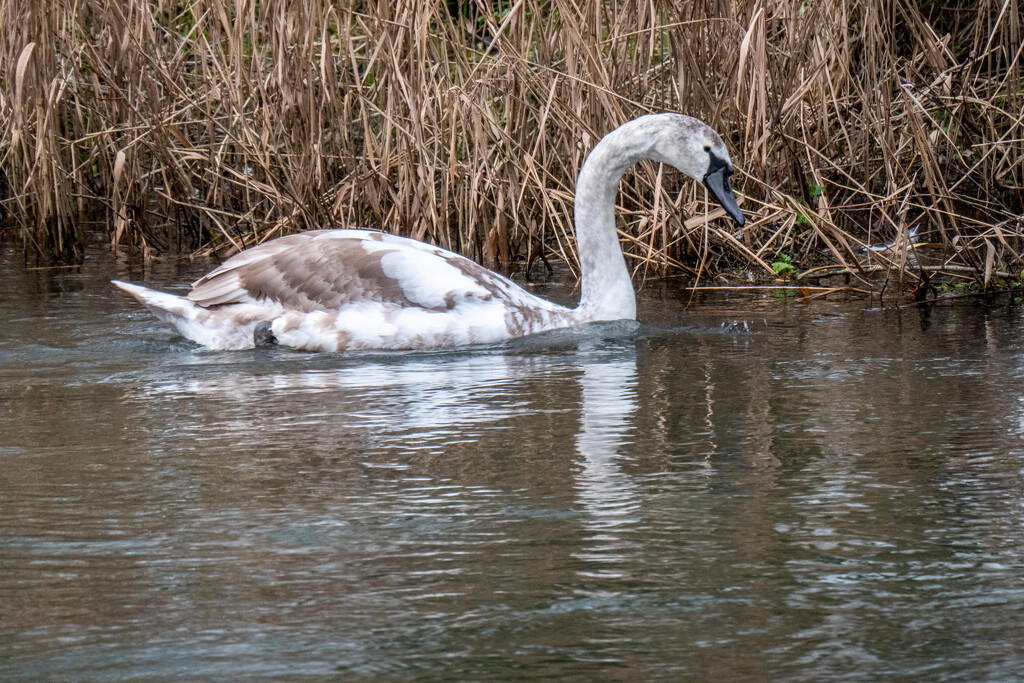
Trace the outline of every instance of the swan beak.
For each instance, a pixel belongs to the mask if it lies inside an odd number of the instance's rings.
[[[732,169],[727,162],[710,152],[710,163],[709,168],[703,179],[703,183],[720,205],[732,219],[739,228],[743,227],[745,220],[733,194],[730,177],[732,173]]]

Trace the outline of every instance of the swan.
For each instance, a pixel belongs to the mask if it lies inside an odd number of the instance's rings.
[[[593,149],[580,172],[575,199],[575,221],[582,282],[580,304],[571,309],[537,297],[507,279],[458,254],[414,240],[370,230],[324,229],[284,236],[238,253],[192,284],[192,290],[183,297],[116,280],[112,283],[131,294],[164,322],[197,344],[216,350],[246,349],[271,343],[311,351],[420,348],[491,343],[553,329],[597,321],[636,319],[635,293],[617,235],[614,213],[618,181],[628,168],[644,158],[666,163],[702,183],[739,227],[745,222],[731,189],[732,164],[720,135],[696,118],[674,113],[644,115],[611,131]]]

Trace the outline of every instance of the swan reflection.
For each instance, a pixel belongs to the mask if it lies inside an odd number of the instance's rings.
[[[575,482],[579,501],[587,514],[584,522],[586,547],[577,557],[582,560],[602,563],[600,570],[594,573],[604,576],[617,575],[614,565],[627,562],[633,543],[627,534],[639,520],[639,493],[632,477],[621,468],[624,457],[620,451],[631,441],[630,435],[637,407],[637,374],[635,348],[626,357],[608,362],[589,362],[583,367],[580,428],[576,438],[576,446],[582,465]]]
[[[287,363],[273,371],[260,364],[205,367],[201,377],[191,368],[172,371],[133,390],[130,398],[146,401],[148,414],[173,413],[167,427],[176,431],[200,431],[219,438],[252,438],[257,427],[260,439],[269,440],[275,430],[281,438],[301,432],[307,445],[344,435],[346,446],[361,438],[367,448],[388,445],[413,450],[429,445],[442,448],[453,440],[471,439],[480,429],[500,427],[502,422],[536,409],[535,399],[542,385],[574,372],[563,355],[482,353],[385,357],[378,360],[345,359],[342,365]],[[183,403],[188,406],[188,413],[180,411]]]
[[[571,479],[582,532],[575,555],[582,572],[606,576],[621,570],[634,554],[634,533],[640,518],[640,488],[624,467],[638,409],[636,349],[633,345],[572,338],[559,348],[541,350],[531,347],[467,353],[385,355],[326,359],[282,354],[250,357],[247,363],[218,362],[208,357],[164,368],[130,389],[126,398],[147,434],[158,444],[170,438],[213,453],[223,446],[232,451],[260,454],[282,449],[294,453],[288,458],[320,456],[325,463],[354,463],[414,470],[416,475],[457,487],[495,482],[496,472],[515,473],[517,484],[535,492],[551,484],[552,472]],[[414,489],[401,486],[390,492],[414,506]],[[542,476],[529,462],[540,457],[549,465]],[[324,465],[318,476],[330,477],[333,465]]]

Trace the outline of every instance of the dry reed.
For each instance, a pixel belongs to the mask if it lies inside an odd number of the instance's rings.
[[[831,3],[731,0],[475,0],[366,2],[261,0],[0,0],[0,225],[31,252],[59,261],[80,255],[88,219],[99,214],[111,247],[137,254],[240,249],[282,234],[319,227],[372,226],[438,243],[498,268],[527,267],[551,253],[573,264],[572,207],[574,181],[586,153],[602,134],[645,111],[681,111],[702,118],[722,132],[733,151],[749,226],[740,234],[706,207],[703,189],[649,163],[625,178],[620,197],[623,243],[638,277],[683,274],[701,279],[746,268],[757,278],[784,271],[807,284],[839,272],[859,286],[877,269],[920,292],[936,274],[949,273],[985,284],[1020,279],[1024,258],[1024,89],[1021,66],[1023,9],[1008,0],[839,0]]]

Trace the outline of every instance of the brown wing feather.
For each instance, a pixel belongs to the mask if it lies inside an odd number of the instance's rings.
[[[283,237],[238,254],[195,283],[187,298],[203,306],[269,300],[291,309],[306,311],[335,310],[354,301],[390,302],[402,306],[416,306],[406,298],[398,282],[383,273],[380,257],[393,250],[385,248],[368,252],[363,248],[361,239],[315,239],[318,233],[312,232]]]

